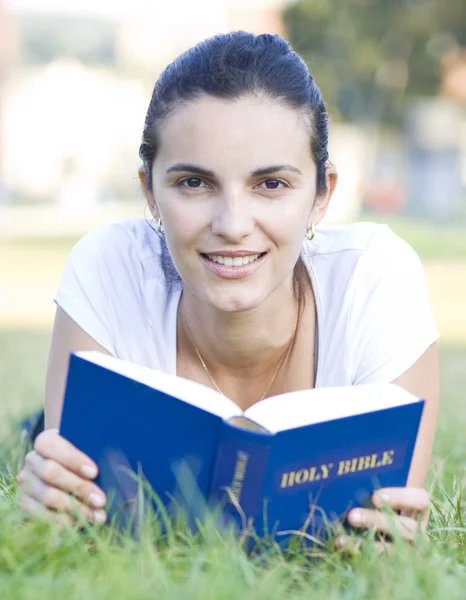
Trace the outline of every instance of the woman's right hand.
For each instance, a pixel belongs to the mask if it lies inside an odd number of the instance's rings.
[[[33,450],[27,454],[24,466],[18,477],[19,491],[18,507],[22,510],[32,513],[46,514],[58,521],[70,523],[74,522],[73,516],[78,511],[91,523],[102,523],[106,521],[107,515],[103,509],[107,500],[104,493],[92,480],[97,476],[98,470],[94,462],[58,433],[57,429],[48,429],[37,436]]]

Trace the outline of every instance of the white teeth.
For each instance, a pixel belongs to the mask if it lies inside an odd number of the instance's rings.
[[[256,260],[261,254],[257,254],[243,257],[227,257],[216,255],[207,255],[208,258],[214,262],[228,266],[236,266],[234,267],[245,265]]]

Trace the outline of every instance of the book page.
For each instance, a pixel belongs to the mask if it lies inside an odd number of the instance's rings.
[[[257,403],[245,411],[244,416],[254,421],[274,433],[303,426],[371,412],[415,402],[419,399],[399,386],[392,384],[368,384],[366,385],[302,390],[268,398]]]
[[[240,408],[232,401],[211,388],[190,380],[158,371],[104,354],[97,351],[82,351],[75,353],[78,357],[98,365],[104,368],[139,382],[220,417],[227,419],[243,414]]]
[[[236,427],[247,430],[262,433],[270,433],[266,428],[258,424],[250,419],[243,416],[236,416],[229,419],[227,419],[227,423]]]

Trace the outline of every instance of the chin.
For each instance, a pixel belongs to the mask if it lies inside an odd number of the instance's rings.
[[[265,299],[261,297],[259,298],[256,294],[252,295],[247,293],[239,294],[238,293],[230,294],[226,292],[211,295],[207,294],[206,303],[216,310],[228,313],[236,313],[245,312],[257,308]]]

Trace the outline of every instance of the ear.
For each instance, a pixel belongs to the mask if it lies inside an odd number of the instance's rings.
[[[311,223],[316,227],[324,217],[327,211],[338,181],[338,174],[335,167],[330,163],[328,163],[326,174],[326,185],[327,191],[323,194],[317,196],[314,203],[310,216],[308,225],[310,228]]]
[[[160,216],[160,214],[152,191],[148,189],[147,184],[147,177],[145,167],[141,166],[138,171],[138,175],[141,187],[152,214],[157,220]]]

